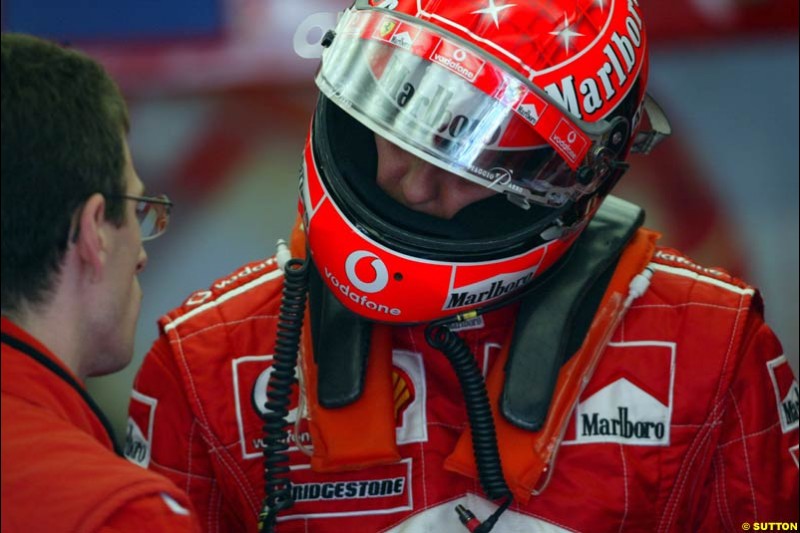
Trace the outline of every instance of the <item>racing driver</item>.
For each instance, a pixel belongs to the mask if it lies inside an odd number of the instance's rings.
[[[316,82],[321,91],[304,149],[298,220],[288,246],[280,244],[276,256],[251,263],[194,295],[160,320],[161,333],[139,372],[130,406],[128,457],[167,476],[186,489],[209,531],[341,532],[346,531],[734,531],[753,521],[798,521],[798,384],[777,339],[764,322],[759,292],[720,269],[703,268],[674,250],[656,246],[657,234],[644,228],[641,208],[609,195],[632,153],[647,153],[671,131],[664,115],[647,93],[648,43],[638,0],[357,0],[323,39],[325,49]]]

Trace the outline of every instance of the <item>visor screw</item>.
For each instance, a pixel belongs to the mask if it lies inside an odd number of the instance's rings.
[[[328,48],[332,43],[334,39],[336,34],[333,30],[328,30],[324,35],[321,40],[320,43],[322,47]]]
[[[612,163],[609,159],[605,159],[599,163],[595,173],[599,177],[605,177],[610,171]]]
[[[394,274],[393,277],[396,281],[401,281],[403,280],[403,276],[402,273],[398,272]]]
[[[619,132],[615,132],[612,136],[612,142],[614,146],[619,145],[622,141],[622,133],[618,131]]]
[[[577,170],[577,181],[583,185],[587,185],[591,183],[595,177],[595,173],[592,167],[584,166]]]

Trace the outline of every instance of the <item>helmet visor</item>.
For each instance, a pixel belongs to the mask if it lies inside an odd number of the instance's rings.
[[[593,192],[612,170],[629,137],[628,121],[618,116],[613,120],[588,123],[575,119],[537,87],[494,63],[484,54],[451,36],[445,38],[425,25],[376,11],[360,11],[351,9],[343,14],[331,46],[324,51],[316,82],[322,92],[345,111],[375,132],[420,158],[471,181],[505,194],[515,203],[526,208],[532,203],[555,207]]]

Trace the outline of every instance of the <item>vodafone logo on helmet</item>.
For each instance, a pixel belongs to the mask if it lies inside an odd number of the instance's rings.
[[[389,281],[388,271],[382,260],[376,255],[370,252],[361,250],[353,252],[349,255],[345,263],[345,268],[346,274],[351,283],[359,290],[365,293],[371,294],[379,292],[385,288]],[[365,281],[359,277],[357,270],[358,263],[366,259],[371,259],[371,266],[375,273],[375,278],[371,281]]]

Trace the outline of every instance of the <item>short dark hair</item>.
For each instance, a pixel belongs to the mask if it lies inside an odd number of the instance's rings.
[[[124,137],[128,129],[128,111],[124,100],[116,84],[98,63],[81,53],[32,36],[21,34],[2,34],[2,108],[0,119],[2,123],[2,188],[0,213],[2,218],[1,255],[2,312],[13,312],[24,302],[35,305],[47,302],[56,280],[68,245],[70,229],[75,213],[90,195],[99,192],[106,197],[106,218],[119,226],[124,222],[125,212],[120,195],[125,194],[124,169]]]

